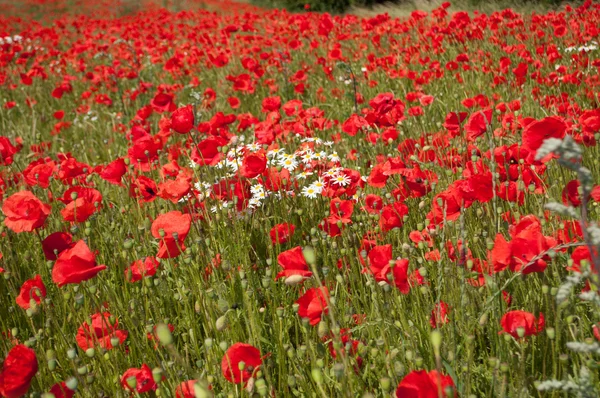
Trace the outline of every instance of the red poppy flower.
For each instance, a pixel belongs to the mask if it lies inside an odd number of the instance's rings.
[[[132,263],[125,271],[125,277],[128,282],[136,282],[141,280],[145,277],[154,276],[156,273],[160,264],[154,257],[147,257],[143,260],[137,260]]]
[[[245,383],[254,375],[262,363],[260,351],[255,347],[251,345],[243,343],[237,343],[228,348],[223,358],[221,364],[221,369],[224,377],[229,381],[236,384]],[[243,363],[244,367],[240,370],[240,363]]]
[[[26,310],[30,308],[30,303],[33,299],[38,305],[45,296],[46,298],[46,289],[40,275],[36,275],[33,279],[30,279],[24,282],[20,290],[19,296],[17,296],[16,301],[17,305]]]
[[[176,203],[190,192],[191,188],[191,178],[183,174],[185,173],[180,173],[175,180],[167,180],[163,182],[158,185],[158,196],[166,200],[170,200],[171,202]]]
[[[258,176],[264,172],[266,168],[267,164],[267,158],[264,151],[245,153],[240,170],[241,175],[247,178],[254,178]]]
[[[340,221],[344,224],[348,224],[351,223],[351,217],[353,212],[354,206],[353,202],[349,200],[342,200],[339,198],[334,198],[330,203],[330,215],[327,219],[328,222],[332,224]]]
[[[289,277],[294,275],[298,275],[305,278],[312,276],[312,272],[308,269],[308,265],[303,254],[301,246],[298,246],[294,248],[280,253],[277,258],[278,263],[284,270],[277,274],[276,279]]]
[[[447,323],[450,321],[448,317],[450,311],[450,307],[445,302],[441,301],[436,304],[434,309],[432,311],[430,319],[430,324],[432,328],[437,328],[437,327]]]
[[[408,260],[404,259],[392,260],[392,248],[391,244],[380,246],[375,246],[368,252],[369,266],[370,271],[378,282],[385,282],[391,284],[393,283],[403,294],[407,294],[410,290],[410,286],[408,282]]]
[[[528,125],[524,130],[522,136],[523,147],[524,147],[535,153],[541,146],[545,139],[550,138],[559,138],[561,139],[565,137],[567,126],[561,117],[551,116],[538,121],[536,121]]]
[[[171,116],[171,128],[178,133],[182,134],[186,134],[190,132],[194,126],[194,118],[193,109],[192,105],[188,105],[174,111]]]
[[[155,200],[157,196],[158,190],[157,186],[155,181],[145,176],[140,176],[133,180],[130,186],[129,191],[130,196],[136,198],[142,202],[151,202]]]
[[[122,376],[120,381],[123,388],[129,391],[134,391],[138,393],[145,393],[151,391],[155,391],[158,387],[156,383],[153,378],[152,371],[148,365],[143,364],[141,368],[131,368],[126,371]],[[135,379],[135,388],[130,387],[131,379]]]
[[[203,165],[208,165],[213,166],[217,164],[222,159],[223,155],[218,148],[226,144],[228,142],[220,138],[210,137],[200,142],[192,151],[191,158],[196,164]]]
[[[295,229],[296,228],[294,224],[286,223],[282,223],[274,226],[270,231],[270,237],[273,244],[283,244],[288,242],[291,238],[294,233]]]
[[[157,93],[151,101],[150,105],[152,106],[153,110],[160,113],[167,112],[171,112],[175,110],[176,106],[173,101],[174,97],[172,95],[164,93]]]
[[[401,380],[396,390],[396,398],[440,398],[440,392],[443,397],[447,397],[456,396],[456,392],[452,393],[449,396],[446,392],[448,388],[454,388],[454,383],[451,377],[447,375],[443,375],[434,370],[428,372],[425,370],[421,370],[417,371],[412,371]]]
[[[123,186],[122,182],[122,178],[125,174],[127,170],[127,167],[123,158],[118,158],[104,167],[102,171],[98,174],[101,178],[110,183],[116,185]]]
[[[38,365],[35,351],[21,344],[12,347],[5,359],[0,374],[0,396],[8,398],[18,398],[24,396],[29,389],[32,380],[38,370]]]
[[[565,205],[571,205],[575,207],[580,206],[582,202],[578,190],[580,186],[580,182],[577,180],[570,180],[566,185],[562,192],[562,200]]]
[[[160,239],[159,250],[157,254],[157,258],[173,258],[178,256],[185,248],[184,241],[188,233],[191,226],[191,216],[188,214],[183,214],[178,211],[171,211],[157,217],[153,223],[151,228],[152,234],[156,239]]]
[[[0,164],[7,166],[13,163],[13,155],[18,152],[17,147],[13,146],[8,137],[0,136]]]
[[[364,208],[368,213],[373,214],[379,214],[383,207],[383,201],[381,197],[377,195],[373,194],[368,194],[365,198],[365,206]]]
[[[57,383],[52,386],[49,392],[54,395],[54,398],[73,398],[76,392],[72,390],[67,387],[65,382],[59,382],[61,383]]]
[[[94,277],[101,271],[107,268],[106,265],[97,265],[94,253],[92,253],[84,241],[80,240],[71,248],[65,250],[60,253],[52,270],[52,278],[54,283],[61,287],[67,284],[76,284]]]
[[[301,318],[307,318],[312,326],[316,325],[321,321],[322,315],[328,313],[327,301],[326,300],[329,296],[329,291],[325,286],[317,288],[310,288],[295,302],[299,305],[298,314]]]
[[[175,394],[176,398],[195,398],[196,396],[194,387],[196,383],[196,380],[190,380],[182,382],[178,385],[175,391]]]
[[[2,211],[6,217],[4,222],[7,227],[16,233],[25,232],[31,232],[42,226],[49,215],[51,211],[51,206],[42,202],[34,195],[28,191],[20,191],[12,195],[5,200],[2,207]]]
[[[85,351],[89,348],[98,347],[98,346],[107,349],[112,349],[114,345],[110,342],[112,338],[118,338],[120,344],[124,342],[128,335],[127,331],[118,329],[118,322],[115,318],[114,324],[110,322],[111,315],[108,311],[103,313],[97,313],[91,316],[91,325],[87,322],[83,323],[78,330],[76,338],[76,342],[81,349]]]
[[[58,255],[65,250],[73,247],[72,238],[70,234],[62,232],[55,232],[46,237],[42,242],[42,248],[45,256],[47,260],[56,260]]]
[[[98,190],[91,188],[85,188],[80,186],[76,186],[68,189],[60,200],[67,205],[61,212],[64,220],[74,222],[84,222],[92,215],[101,209],[102,195]]]
[[[523,337],[535,335],[543,331],[545,324],[545,320],[543,315],[541,312],[538,319],[531,313],[519,310],[507,312],[501,319],[501,324],[504,333],[507,333],[511,335],[516,339],[520,338],[519,335],[519,328],[524,332]]]
[[[474,140],[485,133],[493,122],[492,114],[493,110],[491,108],[484,110],[479,110],[472,114],[467,121],[465,126],[465,130],[467,134],[467,138],[470,142]]]
[[[384,232],[390,231],[394,228],[401,228],[404,223],[404,216],[408,215],[409,210],[407,205],[401,202],[395,202],[391,205],[388,205],[383,207],[379,221],[381,229]]]

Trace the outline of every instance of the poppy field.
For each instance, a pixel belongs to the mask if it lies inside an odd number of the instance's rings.
[[[0,397],[420,397],[597,397],[600,393],[600,205],[600,5],[590,1],[542,13],[499,10],[490,14],[460,11],[447,2],[430,12],[415,11],[408,17],[337,15],[269,10],[231,1],[191,0],[165,8],[169,2],[29,0],[7,7],[0,21]]]

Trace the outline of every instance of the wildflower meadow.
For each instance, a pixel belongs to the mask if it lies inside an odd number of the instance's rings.
[[[418,397],[600,397],[600,4],[588,1],[535,12],[506,8],[488,14],[443,3],[429,12],[415,10],[405,17],[287,11],[227,0],[152,1],[100,0],[26,0],[7,4],[0,12],[0,397],[96,397]]]

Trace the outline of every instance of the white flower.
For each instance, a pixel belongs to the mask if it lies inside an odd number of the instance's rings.
[[[344,174],[340,174],[333,178],[332,183],[343,187],[349,185],[351,181],[349,177]]]
[[[336,151],[332,153],[332,154],[328,156],[329,160],[333,162],[339,162],[340,160],[340,158]]]
[[[302,191],[302,195],[311,199],[313,199],[317,197],[317,195],[321,192],[318,192],[311,186],[307,187],[304,187]]]
[[[300,156],[302,163],[307,164],[311,162],[312,160],[316,158],[315,154],[310,150],[307,150]]]
[[[334,144],[334,142],[332,141],[327,141],[323,142],[323,145],[329,147],[333,146]]]
[[[295,159],[291,158],[290,158],[280,161],[279,163],[281,166],[289,171],[291,171],[295,170],[298,165],[298,163]]]
[[[324,172],[324,176],[331,178],[335,178],[338,174],[338,170],[335,169],[335,167]]]
[[[313,175],[313,172],[305,171],[302,172],[295,177],[298,179],[306,179],[308,176]]]
[[[250,190],[253,195],[263,192],[264,192],[264,188],[263,185],[259,184],[255,184],[257,185],[253,185]]]
[[[246,148],[253,152],[256,151],[260,150],[260,145],[256,143],[254,143],[246,145]]]

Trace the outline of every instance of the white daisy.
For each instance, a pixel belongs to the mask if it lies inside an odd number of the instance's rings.
[[[332,183],[343,187],[349,185],[351,181],[349,177],[344,174],[340,174],[338,175],[332,179]]]
[[[302,191],[303,196],[307,197],[311,199],[312,199],[316,198],[319,193],[320,193],[311,186],[307,187],[304,187]]]

